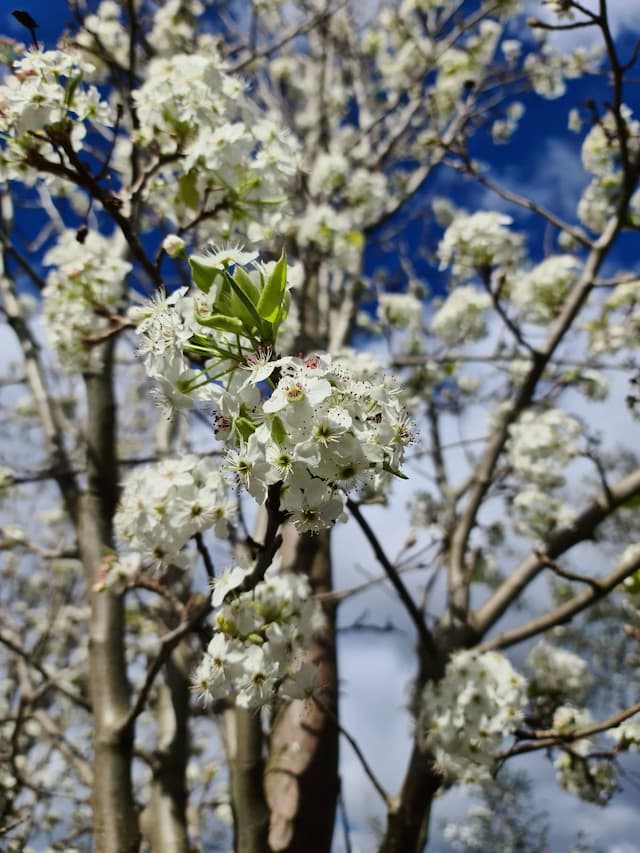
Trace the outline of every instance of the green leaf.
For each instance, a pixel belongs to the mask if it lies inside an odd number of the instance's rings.
[[[283,444],[287,436],[287,432],[280,418],[275,416],[273,420],[271,432],[271,436],[275,443],[279,445]]]
[[[180,177],[178,182],[179,190],[178,197],[186,206],[193,210],[197,210],[199,203],[199,196],[197,191],[196,174],[195,169]]]
[[[357,247],[362,247],[364,244],[364,237],[361,231],[356,230],[352,230],[347,232],[345,236],[346,240],[348,243]]]
[[[231,313],[242,318],[249,337],[254,329],[260,333],[262,325],[261,317],[256,308],[254,303],[241,286],[234,278],[227,274],[226,281],[232,290],[232,294],[230,302]]]
[[[267,324],[273,328],[271,342],[275,343],[275,340],[277,333],[279,327],[286,318],[288,314],[291,301],[291,295],[289,291],[286,290],[277,320],[274,324]]]
[[[640,495],[635,495],[623,503],[622,507],[626,509],[635,509],[640,507]]]
[[[189,258],[189,262],[194,282],[199,289],[205,293],[208,293],[217,276],[221,274],[221,270],[202,264],[193,258]]]
[[[255,424],[248,418],[241,416],[235,419],[234,424],[235,429],[245,441],[255,432],[256,428]]]
[[[261,318],[275,324],[279,321],[281,307],[286,290],[286,276],[287,272],[286,257],[284,249],[280,258],[276,264],[272,273],[265,285],[260,296],[257,308],[259,314]]]
[[[400,479],[407,480],[410,478],[399,471],[391,467],[388,462],[385,461],[383,464],[383,469],[387,472]]]
[[[65,90],[64,99],[64,106],[68,109],[70,109],[72,105],[75,93],[82,79],[82,75],[80,75],[68,79]]]
[[[243,334],[244,330],[244,324],[239,318],[223,314],[213,314],[206,317],[198,317],[198,322],[203,325],[221,331],[230,332],[234,334]]]
[[[257,306],[260,297],[260,293],[258,287],[254,283],[251,278],[242,267],[236,266],[233,277],[236,284],[240,287],[255,306]]]

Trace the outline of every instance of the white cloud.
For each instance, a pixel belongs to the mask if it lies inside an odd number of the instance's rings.
[[[409,688],[415,673],[414,631],[393,590],[384,582],[346,601],[338,610],[342,627],[363,616],[365,621],[380,624],[388,621],[403,629],[403,633],[341,633],[339,638],[341,699],[341,719],[347,730],[355,736],[381,782],[391,794],[398,792],[411,747],[411,720],[406,707]],[[543,755],[522,757],[513,767],[532,774],[534,809],[547,809],[551,823],[551,850],[568,850],[579,828],[585,829],[592,840],[613,845],[609,853],[640,853],[640,848],[627,847],[635,835],[632,822],[638,817],[626,801],[629,792],[617,795],[610,807],[597,809],[558,788],[552,766]],[[592,429],[602,431],[603,446],[610,450],[629,445],[629,436],[636,433],[639,425],[632,419],[624,401],[628,378],[622,371],[611,372],[611,396],[607,403],[590,402],[575,393],[565,397],[566,410],[584,419]],[[350,747],[343,739],[341,746],[341,775],[348,814],[352,827],[354,848],[372,850],[372,819],[384,823],[384,807]],[[362,510],[391,558],[401,549],[411,526],[406,505],[415,489],[428,485],[410,468],[410,481],[397,481],[390,507],[367,506]],[[333,533],[333,549],[337,587],[344,588],[382,574],[370,547],[354,522],[336,528]],[[456,787],[434,802],[430,849],[444,853],[449,850],[438,829],[443,819],[461,820],[471,804],[470,793]],[[511,611],[500,621],[499,629],[510,628],[543,611],[549,604],[548,580],[543,574],[528,592],[525,608]],[[599,545],[587,545],[574,549],[566,564],[587,573],[607,571],[610,567]],[[486,406],[476,405],[466,411],[463,428],[466,438],[486,435]],[[447,451],[447,463],[453,483],[461,481],[468,472],[468,460],[461,447]],[[427,578],[426,570],[403,575],[408,587],[416,594]],[[448,442],[457,442],[460,426],[456,418],[447,418],[442,429]],[[428,609],[440,614],[443,602],[443,584],[439,582],[429,600]],[[515,565],[525,544],[510,537],[509,565]],[[573,487],[573,503],[580,509],[588,499],[587,489]],[[497,322],[483,348],[490,351],[499,331]],[[553,167],[566,182],[568,172],[559,163]],[[584,466],[576,466],[574,484],[585,472]],[[527,647],[514,650],[516,659],[521,659]],[[430,470],[429,462],[422,460],[419,468]],[[335,845],[341,850],[340,831]]]
[[[609,26],[615,39],[625,34],[634,33],[640,28],[640,4],[631,0],[608,0],[607,7]],[[551,43],[558,48],[565,51],[570,51],[580,47],[590,47],[597,44],[602,44],[602,37],[598,26],[588,27],[558,31],[551,34],[550,39]],[[537,0],[528,0],[525,4],[525,14],[545,22],[564,24],[569,23],[571,19],[558,19],[547,5]],[[583,0],[582,6],[595,13],[599,12],[599,0]],[[584,16],[576,13],[573,21],[584,20]]]
[[[534,137],[529,136],[527,142],[527,156],[517,163],[513,163],[501,168],[499,162],[492,164],[490,175],[499,185],[519,195],[529,198],[572,223],[576,223],[576,207],[581,194],[588,181],[588,177],[582,166],[580,155],[580,142],[561,138],[541,137],[539,141]],[[489,190],[484,190],[482,200],[487,209],[503,209],[513,214],[514,206]],[[525,215],[520,208],[520,216]]]

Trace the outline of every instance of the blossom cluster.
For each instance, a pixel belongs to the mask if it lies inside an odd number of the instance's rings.
[[[422,327],[422,321],[423,303],[414,295],[410,293],[381,293],[378,298],[377,316],[380,321],[391,328],[400,329],[405,329],[412,332],[419,332]]]
[[[526,320],[537,323],[546,323],[552,320],[576,281],[579,263],[573,255],[550,255],[528,272],[514,275],[509,294],[512,301],[522,312]]]
[[[338,209],[328,202],[311,203],[307,205],[303,214],[295,217],[295,221],[288,223],[288,232],[295,237],[300,246],[320,249],[323,253],[332,257],[336,265],[356,274],[361,265],[364,238],[360,229],[361,219],[357,211],[350,209]]]
[[[629,276],[630,280],[619,283],[601,305],[599,316],[587,324],[591,350],[596,354],[615,353],[626,347],[634,348],[640,338],[640,282],[636,276]]]
[[[592,180],[583,193],[578,205],[578,216],[585,225],[596,232],[604,229],[608,220],[613,214],[620,195],[623,178],[623,170],[621,166],[622,152],[618,124],[612,112],[608,112],[599,122],[594,125],[584,139],[582,150],[582,160],[584,168],[593,175]],[[624,104],[620,110],[627,154],[632,163],[640,154],[640,122],[632,118],[632,111]],[[640,213],[640,192],[636,191],[630,201],[630,215],[636,219]]]
[[[64,51],[47,51],[31,50],[14,62],[13,73],[7,76],[0,88],[0,140],[4,141],[4,147],[0,151],[0,168],[4,177],[25,179],[20,163],[27,151],[38,151],[43,157],[50,157],[54,154],[50,133],[57,128],[66,133],[65,121],[69,121],[71,146],[77,151],[87,132],[86,121],[101,127],[112,127],[115,119],[114,110],[103,100],[97,87],[81,83],[84,77],[92,73],[93,65],[77,51],[68,49]]]
[[[566,91],[566,80],[576,78],[596,69],[599,58],[599,53],[597,49],[579,46],[571,53],[560,52],[547,42],[539,52],[529,54],[524,61],[524,69],[530,81],[535,92],[542,97],[550,100],[562,97]]]
[[[306,577],[289,573],[280,573],[272,566],[261,581],[250,591],[240,592],[241,584],[252,571],[236,565],[214,582],[213,605],[220,607],[216,616],[217,630],[193,676],[194,691],[203,699],[233,699],[238,706],[255,709],[272,703],[276,695],[286,698],[307,698],[312,695],[316,682],[316,668],[314,663],[302,661],[314,634],[323,629],[325,623],[321,608],[311,597],[309,583]]]
[[[213,211],[208,218],[212,236],[225,240],[238,230],[238,222],[250,223],[251,239],[259,239],[263,228],[273,229],[281,216],[280,208],[288,195],[287,189],[297,165],[297,142],[270,119],[252,108],[241,80],[230,75],[211,45],[207,53],[176,54],[150,60],[145,81],[133,94],[139,124],[135,139],[164,160],[148,183],[145,191],[149,201],[166,209],[168,217],[180,223],[188,221],[207,207]]]
[[[583,701],[592,682],[586,661],[578,655],[555,646],[545,640],[541,640],[531,650],[527,659],[527,664],[532,673],[529,680],[531,696],[543,699],[549,698],[559,704],[557,700],[579,702]]]
[[[582,433],[581,423],[560,409],[550,408],[542,411],[528,410],[522,413],[517,422],[509,427],[510,438],[508,448],[509,458],[515,474],[525,482],[531,482],[542,488],[557,488],[565,483],[564,469],[579,452],[577,442]]]
[[[140,309],[138,330],[147,371],[163,385],[163,394],[177,406],[188,409],[195,398],[206,399],[214,408],[215,435],[228,446],[225,466],[259,503],[265,503],[269,486],[279,484],[280,504],[302,531],[318,531],[344,518],[345,493],[357,488],[377,489],[390,473],[398,476],[406,446],[414,440],[412,426],[400,398],[400,390],[392,379],[357,378],[331,355],[312,354],[305,358],[275,356],[278,330],[287,310],[287,269],[284,257],[267,271],[251,266],[256,254],[233,251],[231,259],[236,268],[231,276],[227,253],[191,258],[192,269],[202,291],[194,300],[182,291]],[[200,371],[188,366],[187,357],[193,352],[206,362]],[[226,375],[225,385],[214,381]]]
[[[282,273],[283,291],[279,296],[277,323],[270,323],[271,338],[265,350],[272,354],[276,334],[279,341],[292,337],[297,319],[288,322],[290,301],[288,291],[298,278],[301,268],[288,266],[283,262],[257,263],[257,252],[244,252],[241,247],[213,249],[203,256],[191,256],[190,263],[199,289],[180,288],[168,296],[162,291],[142,305],[132,307],[129,312],[130,319],[135,323],[140,341],[138,351],[143,358],[146,371],[156,384],[155,395],[159,404],[170,414],[189,411],[197,400],[211,403],[218,399],[220,388],[212,383],[211,376],[218,378],[246,363],[247,353],[259,348],[261,341],[256,329],[245,326],[240,318],[246,319],[246,305],[237,299],[238,286],[236,279],[258,299],[265,290],[267,282]],[[170,236],[164,243],[167,251],[181,253],[184,244]],[[191,366],[190,357],[206,362],[209,367],[198,369]],[[228,390],[236,391],[239,382],[232,376]],[[230,266],[235,266],[234,278],[227,273]],[[235,291],[229,294],[229,281]]]
[[[447,50],[439,52],[434,51],[435,45],[431,44],[431,50],[434,54],[437,75],[431,95],[431,108],[438,117],[440,125],[445,128],[445,120],[450,118],[458,108],[470,79],[476,79],[484,74],[494,55],[502,30],[500,23],[490,18],[485,18],[460,47],[452,46]]]
[[[437,683],[428,683],[423,691],[421,709],[417,724],[419,741],[424,749],[432,751],[439,768],[447,778],[475,783],[489,778],[496,755],[505,735],[517,727],[522,720],[527,698],[526,680],[515,671],[506,657],[497,652],[478,653],[464,650],[454,654],[448,662],[444,677]]]
[[[431,331],[448,346],[462,345],[481,338],[486,334],[485,314],[491,305],[491,298],[487,293],[470,285],[462,285],[455,288],[435,313],[430,324]]]
[[[562,499],[548,490],[535,484],[531,484],[519,489],[512,499],[513,519],[514,530],[525,536],[535,536],[541,540],[553,530],[567,526],[574,520],[575,514],[571,507]]]
[[[126,28],[123,24],[122,19],[123,8],[114,0],[101,0],[95,11],[84,17],[83,26],[76,35],[77,44],[81,47],[91,49],[96,43],[125,69],[129,62],[130,38]],[[98,79],[104,75],[108,70],[100,58],[95,57],[94,61],[95,69],[94,76]],[[94,55],[101,52],[93,50]]]
[[[162,291],[141,306],[135,305],[128,310],[129,317],[136,325],[139,338],[138,352],[143,358],[146,372],[156,383],[154,395],[158,404],[170,415],[174,413],[191,409],[195,401],[207,395],[199,383],[200,372],[190,366],[182,348],[193,338],[198,328],[195,317],[196,307],[193,298],[187,295],[187,288],[180,288],[168,296]]]
[[[564,486],[566,466],[579,454],[578,442],[582,433],[582,428],[579,422],[560,409],[550,408],[544,410],[527,410],[509,427],[508,458],[515,476],[522,486],[513,499],[512,506],[515,511],[514,522],[517,530],[525,534],[546,535],[552,528],[569,524],[573,518],[572,512],[554,491]]]
[[[66,230],[59,236],[57,242],[44,256],[44,263],[52,268],[47,277],[47,284],[43,291],[43,309],[49,343],[56,351],[63,367],[71,371],[84,371],[95,364],[96,350],[88,341],[110,327],[109,315],[117,313],[125,291],[125,280],[132,267],[124,258],[124,241],[119,231],[109,239],[92,230],[86,236],[83,243],[78,243],[76,231]]]
[[[470,215],[459,213],[446,230],[438,246],[438,255],[441,269],[450,268],[454,279],[461,282],[478,275],[483,276],[497,267],[503,270],[514,269],[523,256],[523,236],[509,228],[512,222],[511,216],[494,212],[481,211]]]
[[[257,361],[236,393],[220,392],[216,418],[218,437],[228,440],[235,436],[236,447],[227,452],[226,469],[233,472],[259,503],[264,503],[269,485],[280,482],[281,505],[300,530],[317,532],[344,518],[345,493],[358,488],[375,488],[385,472],[398,474],[406,446],[414,440],[411,424],[399,398],[399,387],[391,380],[373,381],[353,378],[348,370],[327,354],[303,358],[285,357],[272,361]],[[268,379],[271,383],[271,393],[264,400],[258,387]]]
[[[640,751],[640,721],[636,721],[629,719],[624,721],[618,726],[608,731],[607,734],[616,744],[619,749],[630,749],[634,751]]]
[[[119,505],[113,521],[118,538],[133,551],[158,564],[185,566],[184,546],[195,534],[211,527],[218,537],[227,538],[228,526],[235,518],[236,502],[228,493],[228,485],[219,470],[219,464],[209,458],[188,454],[177,459],[167,458],[153,464],[132,470],[125,479]]]
[[[350,207],[358,210],[358,220],[361,227],[376,219],[383,208],[388,196],[388,177],[381,173],[356,164],[336,146],[337,150],[329,152],[322,152],[316,155],[311,166],[308,184],[310,193],[316,202],[335,203],[337,193],[341,195]],[[340,141],[348,145],[348,138]]]
[[[94,11],[84,17],[83,26],[75,35],[76,43],[87,50],[91,56],[96,67],[95,78],[102,80],[108,72],[108,67],[103,59],[105,53],[111,57],[124,69],[129,65],[131,45],[130,33],[122,5],[114,0],[102,0]],[[148,43],[153,45],[154,56],[176,54],[194,41],[195,18],[203,13],[205,7],[197,0],[167,0],[155,8],[149,9],[149,29],[146,36]],[[138,69],[145,64],[135,56]]]
[[[592,748],[591,739],[581,738],[573,742],[559,753],[554,762],[558,784],[565,789],[575,794],[585,801],[605,806],[617,788],[617,784],[614,767],[610,761],[603,757],[591,756]],[[592,723],[592,718],[589,710],[562,705],[555,711],[552,728],[560,732],[582,728]]]

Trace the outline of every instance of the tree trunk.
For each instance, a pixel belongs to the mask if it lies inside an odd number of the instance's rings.
[[[181,643],[171,654],[164,667],[164,682],[158,685],[154,714],[157,737],[157,745],[153,755],[154,765],[149,803],[141,815],[140,826],[154,853],[186,853],[189,849],[187,819],[187,791],[186,774],[189,751],[190,672],[193,668],[193,657],[187,643]],[[157,458],[166,458],[180,429],[179,418],[159,420],[155,430],[155,442]],[[190,592],[187,576],[180,570],[172,569],[166,574],[166,580],[184,605],[188,601]],[[174,613],[163,602],[158,605],[158,617],[168,629],[174,629],[178,623]]]
[[[388,814],[386,831],[379,849],[379,853],[422,853],[427,841],[431,805],[434,796],[442,784],[442,777],[433,770],[433,756],[421,751],[415,743],[402,789],[396,805]]]
[[[129,686],[127,678],[124,641],[124,617],[122,597],[107,591],[95,592],[94,587],[105,552],[112,544],[112,521],[118,494],[115,407],[112,384],[112,341],[99,346],[104,368],[84,376],[87,397],[87,491],[81,497],[78,518],[78,542],[90,592],[89,658],[91,699],[94,721],[94,778],[92,795],[94,819],[94,848],[97,853],[131,853],[139,849],[139,832],[131,781],[133,730],[122,731],[118,724],[126,715],[129,705]]]
[[[171,655],[165,666],[166,683],[159,685],[154,713],[157,730],[157,747],[154,752],[155,766],[152,779],[150,800],[141,817],[141,828],[154,853],[185,853],[189,850],[186,814],[187,801],[186,768],[189,753],[188,728],[190,693],[188,674],[190,663],[184,649],[179,646]]]
[[[225,727],[226,749],[230,775],[231,798],[235,832],[235,853],[268,853],[267,835],[268,831],[268,813],[263,786],[264,761],[263,756],[263,734],[260,713],[240,708],[235,708],[226,712]]]
[[[309,651],[308,658],[319,666],[320,701],[330,713],[310,701],[296,700],[283,707],[276,717],[271,736],[269,755],[265,777],[266,795],[270,810],[269,846],[271,850],[292,853],[328,853],[331,847],[338,790],[338,732],[335,722],[337,718],[337,667],[335,637],[335,613],[333,607],[327,609],[327,629]],[[332,589],[329,532],[318,535],[298,535],[292,525],[287,525],[283,532],[282,560],[284,569],[305,574],[309,577],[314,594],[328,592]]]

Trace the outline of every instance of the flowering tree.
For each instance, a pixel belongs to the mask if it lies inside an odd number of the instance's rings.
[[[639,745],[638,696],[627,676],[640,635],[637,429],[633,358],[640,334],[640,287],[624,242],[640,223],[640,126],[631,109],[627,79],[638,53],[617,38],[605,0],[591,8],[569,0],[537,5],[527,23],[516,0],[458,3],[412,0],[366,8],[350,3],[207,4],[196,1],[103,3],[90,13],[72,3],[75,24],[52,51],[37,42],[37,22],[25,11],[16,13],[34,44],[2,42],[6,68],[0,94],[3,313],[20,352],[3,377],[6,451],[3,470],[2,754],[1,830],[16,851],[32,845],[107,851],[212,849],[229,843],[229,824],[237,851],[331,850],[336,807],[350,796],[339,784],[338,740],[353,750],[383,809],[381,837],[364,842],[387,853],[424,849],[434,795],[455,784],[493,788],[507,758],[543,749],[553,752],[558,785],[600,806],[616,793],[621,754]],[[340,718],[337,635],[339,609],[383,583],[397,598],[394,626],[410,631],[415,664],[405,730],[412,744],[400,790],[389,792],[383,755],[367,754]],[[485,164],[543,98],[550,108],[585,74],[600,81],[600,96],[562,116],[582,139],[583,187],[570,216],[515,190]],[[344,523],[361,532],[382,574],[349,585],[350,555],[331,550],[331,530]],[[627,445],[615,450],[593,423],[604,400],[612,423],[625,423]],[[410,518],[398,521],[398,489],[410,486]],[[562,33],[587,33],[586,47],[563,49]],[[393,558],[388,541],[403,524],[405,548]],[[378,271],[371,258],[381,244],[388,258]],[[504,650],[522,643],[527,654],[508,658]]]

